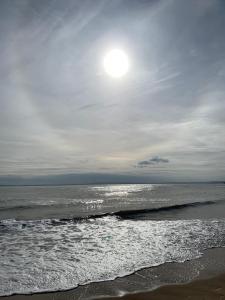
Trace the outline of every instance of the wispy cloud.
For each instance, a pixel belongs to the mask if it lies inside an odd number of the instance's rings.
[[[225,38],[225,1],[213,0],[134,1],[86,0],[79,1],[68,0],[22,1],[0,1],[0,50],[1,56],[0,79],[0,175],[30,174],[32,175],[85,172],[106,172],[143,175],[153,173],[153,177],[162,172],[167,176],[208,178],[224,178],[225,165],[220,162],[225,161],[224,117],[225,103]],[[106,76],[101,64],[104,54],[112,47],[122,47],[130,58],[130,72],[121,80],[115,80]]]

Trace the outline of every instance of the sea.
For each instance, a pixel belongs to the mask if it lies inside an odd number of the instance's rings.
[[[0,186],[0,295],[25,294],[73,289],[79,286],[85,286],[94,282],[105,282],[124,277],[148,268],[153,268],[170,263],[182,263],[200,258],[208,249],[225,247],[225,183],[202,184],[123,184],[89,185],[45,186]]]

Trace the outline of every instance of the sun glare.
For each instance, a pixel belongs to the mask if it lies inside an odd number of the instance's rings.
[[[114,49],[110,51],[105,55],[103,62],[104,69],[106,73],[112,77],[117,78],[123,77],[128,71],[129,69],[129,62],[128,57],[125,52],[119,49]]]

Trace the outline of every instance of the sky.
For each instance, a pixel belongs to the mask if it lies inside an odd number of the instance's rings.
[[[109,180],[115,181],[202,181],[225,180],[225,2],[221,0],[82,0],[22,0],[18,1],[0,0],[0,183],[8,183],[26,178],[33,182],[42,176],[44,183],[55,177],[59,181],[67,182],[67,178],[82,178],[81,183]],[[121,78],[113,78],[107,75],[103,67],[104,55],[113,48],[123,49],[129,59],[130,65],[129,72]]]

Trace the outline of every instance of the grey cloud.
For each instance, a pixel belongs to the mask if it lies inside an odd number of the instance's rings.
[[[152,157],[151,159],[147,160],[145,160],[138,162],[137,167],[142,167],[140,168],[146,167],[150,165],[156,165],[160,164],[169,163],[169,160],[168,159],[157,156]]]
[[[91,104],[86,104],[79,107],[78,110],[87,110],[98,106],[98,103],[93,103]]]

